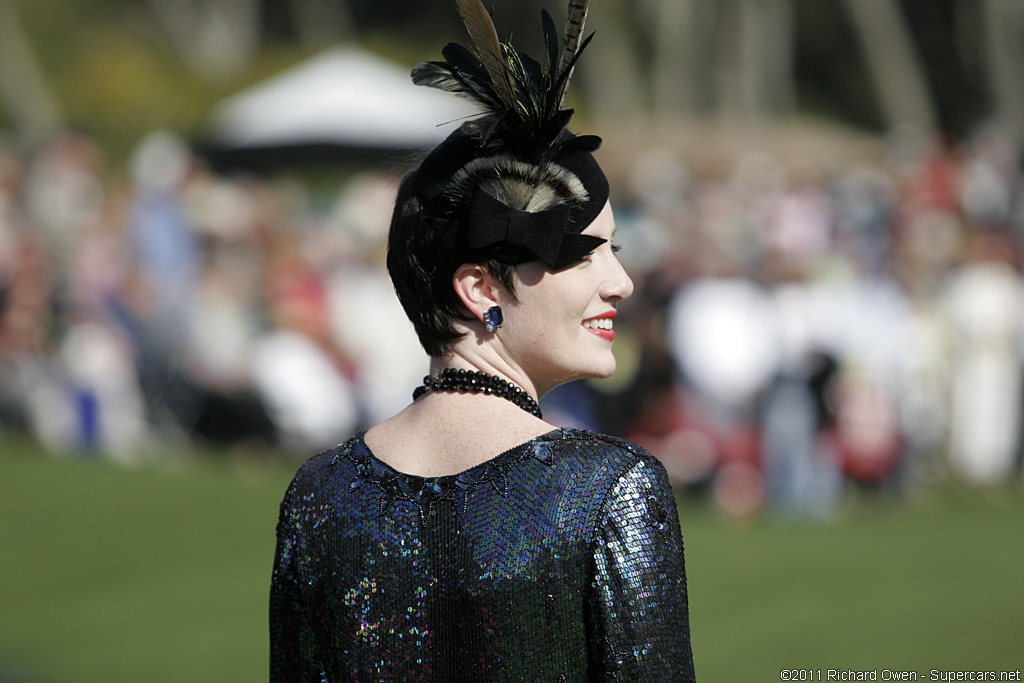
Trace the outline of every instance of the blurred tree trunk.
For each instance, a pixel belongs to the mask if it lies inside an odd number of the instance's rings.
[[[623,0],[606,0],[602,5],[600,12],[588,12],[585,33],[596,32],[595,40],[600,46],[590,46],[574,76],[584,81],[591,96],[594,119],[618,122],[645,114],[650,107],[647,95],[646,80],[638,61],[629,18],[629,3]]]
[[[740,8],[740,87],[744,116],[747,121],[755,122],[777,118],[784,114],[792,112],[795,106],[795,89],[793,69],[794,33],[792,0],[742,0]]]
[[[655,0],[650,23],[653,28],[652,83],[653,108],[658,118],[669,119],[680,116],[695,116],[712,113],[714,103],[713,86],[713,54],[715,19],[715,0]]]
[[[739,122],[754,123],[773,119],[792,110],[795,103],[795,89],[793,69],[794,36],[792,0],[730,0],[719,3],[719,26],[716,82],[719,112],[728,120]]]
[[[44,140],[61,126],[61,116],[57,105],[50,94],[44,75],[16,9],[10,0],[0,0],[0,100],[4,103],[19,137],[28,144]]]
[[[883,116],[889,126],[904,123],[914,124],[929,136],[937,133],[937,120],[925,77],[904,18],[896,0],[846,0],[847,7],[878,93]]]
[[[993,99],[996,119],[1013,135],[1015,143],[1019,143],[1024,123],[1024,6],[1017,0],[985,0],[982,5],[984,16],[983,42],[985,49],[986,72]]]
[[[736,48],[742,44],[741,20],[737,0],[720,0],[716,9],[716,21],[715,42],[710,53],[712,59],[715,97],[715,109],[720,118],[731,121],[742,120],[744,106],[740,84],[742,67],[740,58],[743,52],[742,48]]]
[[[260,0],[148,0],[153,13],[182,59],[199,75],[212,80],[223,80],[236,75],[248,65],[256,53],[259,41]]]
[[[349,3],[345,0],[291,0],[290,4],[296,27],[304,43],[313,46],[342,42],[352,39],[355,33],[355,26]]]

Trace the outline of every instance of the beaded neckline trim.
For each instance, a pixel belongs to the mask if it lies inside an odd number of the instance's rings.
[[[365,431],[358,433],[339,447],[331,462],[336,463],[344,457],[356,465],[356,475],[350,485],[351,491],[363,484],[371,484],[381,490],[380,515],[385,517],[400,500],[418,508],[421,523],[425,523],[427,516],[434,514],[436,505],[445,500],[452,502],[461,520],[465,516],[471,495],[480,486],[489,485],[502,496],[506,496],[508,485],[505,475],[518,463],[530,457],[550,467],[554,463],[551,451],[551,442],[570,437],[569,430],[558,428],[505,451],[485,462],[457,474],[434,477],[422,477],[401,473],[374,456],[363,438]]]

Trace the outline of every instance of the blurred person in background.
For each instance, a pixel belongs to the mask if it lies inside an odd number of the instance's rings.
[[[104,159],[99,147],[91,137],[79,131],[67,130],[59,133],[32,159],[26,175],[25,198],[26,212],[48,246],[55,273],[61,278],[70,273],[83,236],[101,220],[107,199],[102,176]],[[57,281],[62,289],[68,284],[62,280]]]
[[[101,178],[101,156],[93,140],[80,132],[60,132],[28,165],[24,178],[14,157],[8,157],[0,182],[0,328],[0,391],[5,412],[18,427],[30,430],[51,452],[102,452],[123,460],[132,458],[146,434],[142,397],[135,373],[132,350],[109,313],[109,303],[120,296],[123,271]]]
[[[23,168],[15,155],[3,149],[0,153],[0,425],[24,429],[34,427],[38,416],[33,409],[33,387],[44,368],[45,339],[52,317],[53,275],[45,240],[40,238],[19,203],[25,188]]]
[[[184,141],[170,131],[156,131],[141,139],[129,161],[131,185],[125,216],[129,263],[130,295],[120,312],[124,326],[130,333],[138,353],[139,376],[147,398],[149,418],[165,433],[190,427],[195,423],[197,397],[185,369],[185,358],[201,269],[202,245],[189,218],[181,194],[192,164],[191,153]]]
[[[240,181],[222,180],[211,175],[184,141],[170,131],[158,130],[143,137],[130,159],[132,185],[125,217],[131,267],[129,294],[119,312],[122,324],[129,332],[137,354],[138,373],[147,399],[147,418],[163,436],[197,438],[224,444],[242,442],[272,444],[279,436],[251,375],[250,366],[256,341],[263,332],[261,297],[265,275],[258,224],[258,214],[273,215],[259,191]]]
[[[1011,264],[1012,250],[1000,235],[983,233],[974,236],[968,246],[967,260],[949,274],[944,297],[945,311],[952,329],[951,400],[949,432],[951,465],[955,474],[971,483],[990,486],[1007,480],[1016,464],[1020,445],[1021,387],[1022,374],[1020,339],[1024,301],[1019,277]]]
[[[142,396],[135,374],[132,350],[110,314],[110,304],[121,295],[123,273],[117,236],[113,233],[107,193],[102,181],[103,158],[95,141],[83,133],[69,130],[58,134],[28,163],[21,201],[25,210],[15,286],[8,313],[11,331],[20,327],[22,340],[14,352],[14,384],[22,402],[31,431],[54,452],[102,452],[121,459],[130,459],[146,435]]]
[[[323,230],[334,239],[334,244],[317,242],[317,254],[332,254],[326,270],[325,283],[332,338],[345,355],[352,367],[351,379],[355,383],[360,401],[360,417],[364,424],[375,424],[403,409],[408,403],[408,388],[420,379],[428,360],[397,298],[385,268],[387,228],[394,204],[398,180],[390,173],[371,172],[357,177],[343,191]]]
[[[578,378],[610,376],[616,365],[611,346],[616,305],[632,294],[632,283],[615,256],[615,225],[606,178],[592,155],[600,139],[568,133],[569,111],[560,107],[581,42],[586,3],[572,3],[563,46],[545,12],[549,74],[522,54],[508,63],[480,0],[460,0],[459,7],[483,63],[459,45],[445,47],[445,62],[424,63],[412,71],[416,83],[469,95],[486,111],[447,138],[400,184],[389,236],[388,265],[398,296],[430,358],[430,372],[405,410],[306,462],[290,485],[281,506],[270,601],[271,680],[517,681],[694,680],[682,542],[674,500],[663,466],[639,447],[620,439],[545,423],[537,402],[551,388]]]
[[[354,369],[334,341],[329,320],[329,305],[327,288],[320,275],[298,255],[299,242],[284,231],[276,237],[268,273],[266,298],[271,329],[256,342],[252,362],[254,381],[285,444],[293,449],[316,447],[339,442],[351,433],[359,418],[353,379]]]

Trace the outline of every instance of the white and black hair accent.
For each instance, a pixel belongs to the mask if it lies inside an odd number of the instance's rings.
[[[529,213],[537,213],[561,204],[572,202],[586,202],[590,196],[583,183],[575,173],[557,163],[531,164],[520,160],[509,154],[474,159],[454,173],[445,190],[448,199],[456,203],[467,201],[476,190],[482,190],[512,209]]]

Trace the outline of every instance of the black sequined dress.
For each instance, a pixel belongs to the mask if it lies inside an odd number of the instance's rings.
[[[271,681],[492,683],[496,682],[563,683],[590,681],[643,681],[673,683],[694,680],[682,539],[674,500],[663,466],[646,452],[627,441],[579,430],[556,429],[457,475],[428,478],[399,473],[372,455],[360,434],[304,463],[282,501],[270,598]]]

